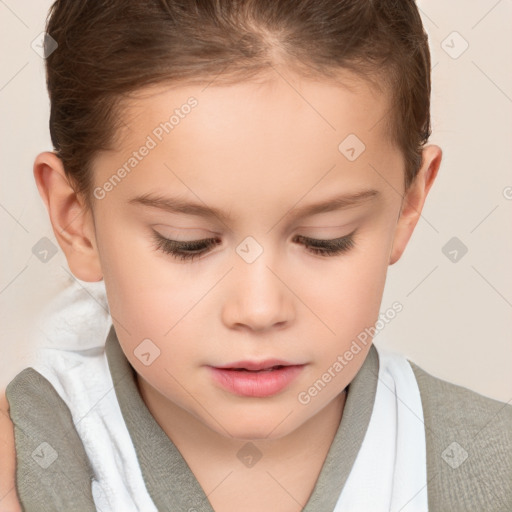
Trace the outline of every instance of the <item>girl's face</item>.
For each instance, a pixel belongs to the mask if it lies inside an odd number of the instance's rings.
[[[113,321],[123,352],[139,374],[139,385],[169,410],[177,411],[223,435],[246,439],[277,438],[292,432],[325,408],[351,381],[363,363],[371,344],[358,342],[360,351],[339,368],[340,360],[360,334],[377,322],[388,264],[398,259],[416,222],[400,235],[397,222],[402,202],[404,169],[401,152],[391,144],[385,131],[388,99],[372,91],[362,81],[351,81],[351,89],[322,82],[304,81],[291,76],[266,83],[151,88],[128,105],[118,147],[97,157],[94,169],[94,220],[96,243]],[[294,365],[286,370],[256,371],[215,370],[211,367],[249,367],[249,363]],[[319,379],[325,384],[310,392]]]

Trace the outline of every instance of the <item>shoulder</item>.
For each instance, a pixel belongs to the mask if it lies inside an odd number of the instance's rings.
[[[0,465],[0,511],[19,512],[22,510],[18,500],[15,482],[16,456],[14,434],[14,428],[9,416],[9,406],[4,391],[0,391],[0,460],[3,462]]]
[[[71,427],[73,423],[69,409],[50,382],[46,378],[33,368],[26,368],[19,373],[14,378],[6,387],[6,396],[9,403],[11,420],[13,421],[15,428],[19,428],[28,437],[32,439],[39,437],[38,432],[41,428],[45,431],[60,430]]]
[[[426,435],[429,506],[434,510],[441,510],[456,504],[466,510],[483,510],[490,511],[512,510],[512,405],[489,398],[466,388],[446,381],[430,374],[409,360],[417,380],[422,402]]]
[[[63,504],[70,510],[94,510],[91,484],[93,473],[82,442],[76,430],[70,410],[50,382],[33,368],[26,368],[9,383],[6,389],[10,417],[14,426],[16,457],[16,486],[20,501],[26,510],[54,511],[58,503]]]

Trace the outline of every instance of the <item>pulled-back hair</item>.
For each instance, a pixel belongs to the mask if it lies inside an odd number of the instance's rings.
[[[305,77],[318,80],[332,78],[343,69],[349,70],[390,95],[390,110],[383,120],[390,142],[397,146],[403,154],[405,189],[413,182],[421,164],[421,149],[430,136],[430,56],[427,38],[414,0],[79,0],[57,0],[49,10],[46,31],[59,45],[46,59],[47,83],[51,105],[49,126],[53,145],[76,192],[83,195],[87,206],[91,207],[92,163],[96,151],[109,149],[115,140],[124,99],[145,86],[174,82],[195,83],[213,80],[217,83],[237,83],[271,70],[275,63],[284,63]]]

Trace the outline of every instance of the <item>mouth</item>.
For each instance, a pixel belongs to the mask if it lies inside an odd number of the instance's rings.
[[[265,368],[257,370],[250,370],[246,368],[223,368],[226,370],[230,370],[240,372],[248,372],[255,373],[268,372],[280,369],[286,367],[285,365],[278,365],[269,368]]]
[[[271,371],[282,368],[292,366],[301,366],[297,364],[279,360],[271,359],[273,360],[266,360],[258,362],[256,361],[240,361],[236,362],[223,366],[215,367],[222,370],[242,371],[257,372],[267,371]]]
[[[214,382],[223,389],[240,396],[258,398],[269,397],[284,391],[301,372],[306,364],[294,364],[281,361],[269,360],[260,362],[251,362],[247,361],[234,363],[221,367],[209,367]]]

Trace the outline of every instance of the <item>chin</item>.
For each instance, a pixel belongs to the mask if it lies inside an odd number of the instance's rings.
[[[263,414],[259,415],[255,414],[251,415],[240,413],[231,419],[231,421],[226,421],[228,416],[224,417],[224,424],[230,435],[229,437],[246,441],[253,440],[266,440],[264,441],[276,440],[286,436],[300,426],[296,421],[290,422],[289,420],[294,415],[279,414],[273,415]],[[217,424],[215,429],[221,434],[227,436],[224,430],[219,430]]]
[[[256,428],[252,427],[246,427],[248,428],[241,427],[231,428],[230,432],[232,435],[231,439],[238,439],[244,441],[256,441],[261,440],[267,441],[276,440],[280,438],[285,436],[291,432],[291,429],[285,431],[279,430],[279,432],[276,430],[273,431],[271,426],[266,431],[260,428]]]

